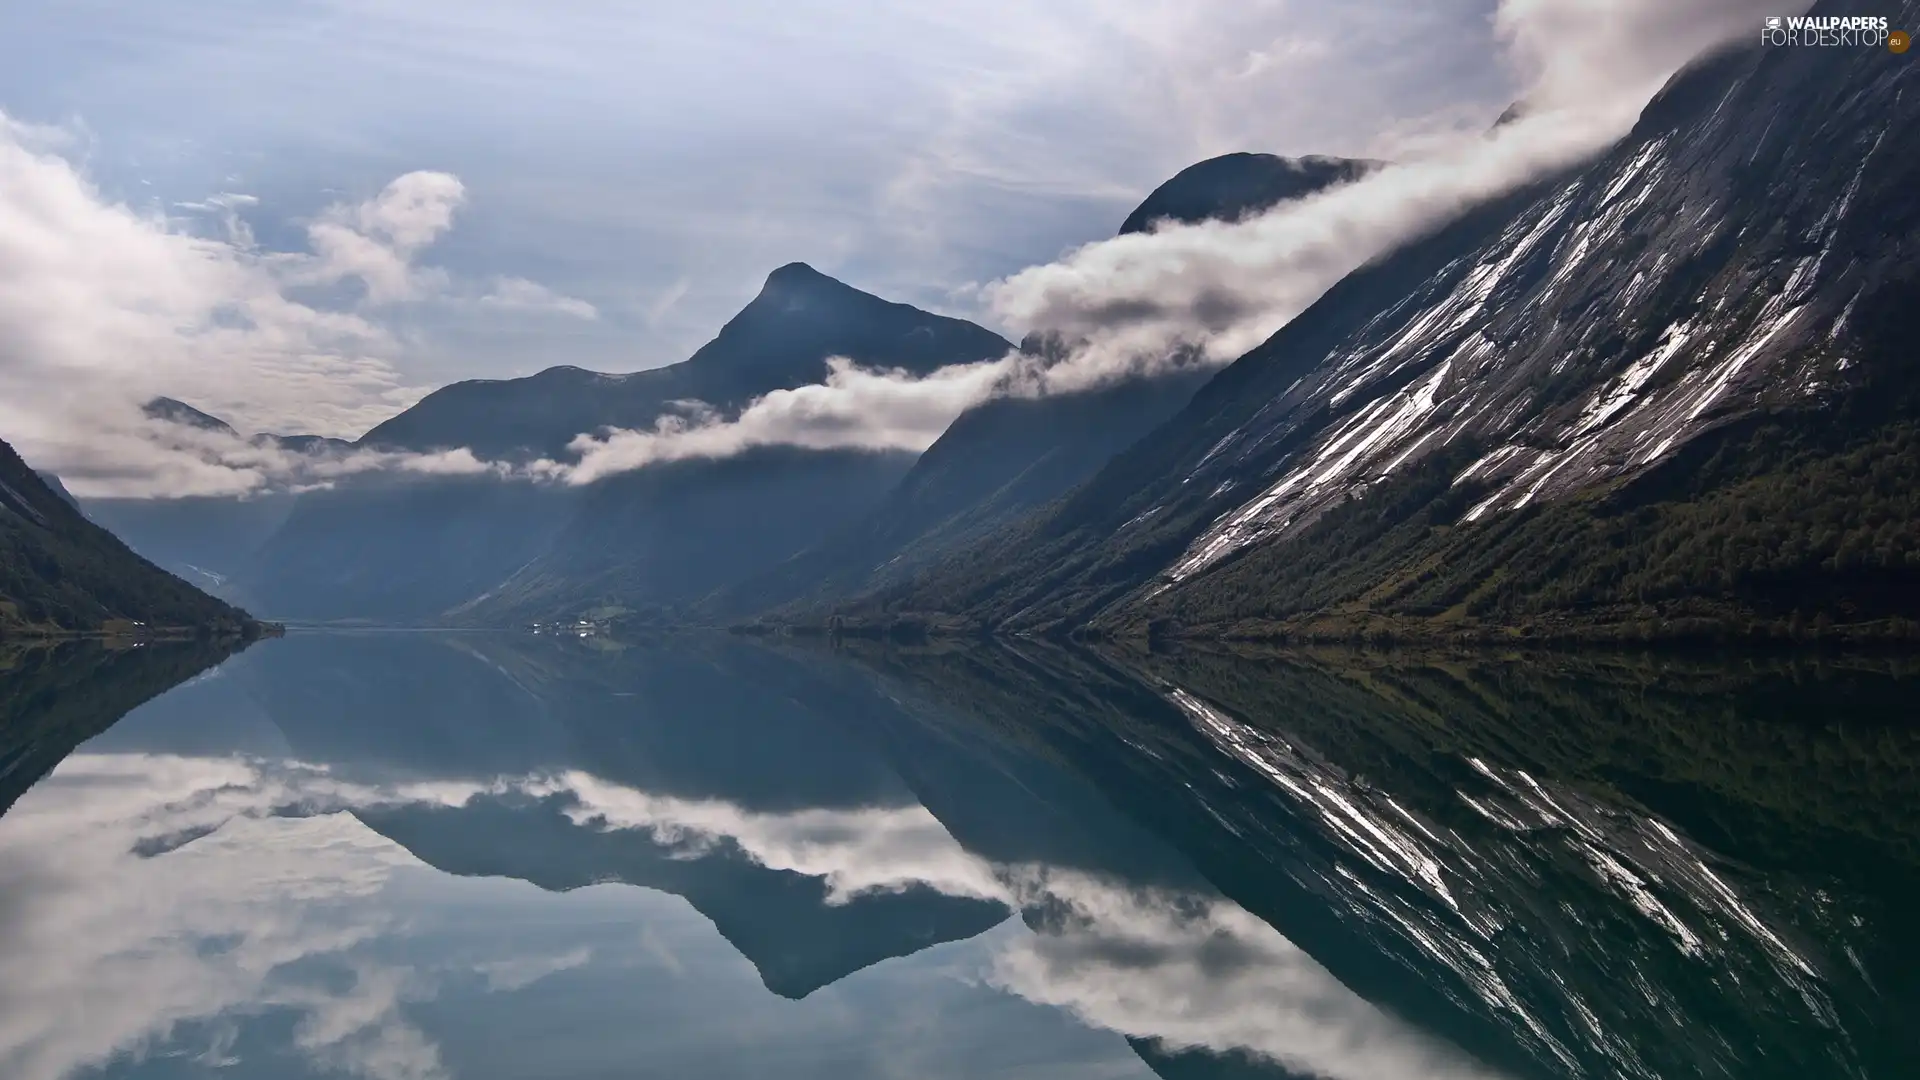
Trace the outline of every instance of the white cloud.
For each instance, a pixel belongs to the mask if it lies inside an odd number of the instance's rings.
[[[488,785],[433,782],[382,787],[339,780],[322,767],[238,759],[82,752],[71,756],[8,811],[0,840],[0,1074],[12,1080],[62,1080],[79,1072],[168,1050],[196,1026],[212,1030],[206,1062],[230,1060],[235,1022],[270,1009],[292,1012],[292,1046],[320,1071],[375,1080],[443,1080],[451,1075],[434,1040],[407,1018],[404,1005],[433,997],[446,974],[478,973],[491,992],[511,992],[590,960],[587,947],[528,953],[505,938],[486,941],[458,970],[393,963],[391,943],[419,930],[415,888],[428,870],[406,850],[362,825],[347,809],[399,805],[458,806]]]
[[[364,287],[367,303],[380,304],[419,300],[445,293],[452,283],[444,270],[415,266],[416,256],[452,227],[454,214],[466,201],[465,187],[457,177],[443,172],[415,171],[396,178],[374,197],[358,204],[334,204],[307,226],[308,239],[315,256],[312,261],[289,259],[299,267],[291,277],[295,283],[319,285],[357,279]],[[533,282],[521,283],[539,290]]]
[[[294,455],[146,419],[139,405],[156,396],[178,397],[256,431],[354,435],[416,400],[424,391],[401,378],[394,361],[406,348],[399,336],[372,318],[369,306],[445,292],[444,277],[414,264],[423,249],[448,228],[465,192],[457,179],[444,173],[408,172],[366,201],[329,206],[309,226],[312,252],[262,252],[238,214],[250,197],[225,194],[196,208],[220,216],[222,236],[201,235],[180,221],[106,199],[68,156],[76,141],[54,130],[20,124],[0,113],[0,433],[29,460],[68,479],[78,495],[239,494],[269,486],[300,487],[375,468],[439,473],[483,471],[470,455]],[[350,280],[364,284],[366,304],[324,304],[297,298],[299,290]],[[578,302],[543,292],[533,282],[507,282],[502,295],[523,306],[535,298],[576,315]]]
[[[1086,1023],[1135,1037],[1156,1039],[1169,1050],[1236,1051],[1278,1063],[1293,1073],[1333,1080],[1490,1080],[1499,1075],[1451,1046],[1387,1014],[1348,989],[1302,949],[1250,913],[1227,900],[1136,889],[1082,874],[1050,874],[1030,901],[1049,913],[1049,929],[1017,942],[995,958],[991,974],[995,984],[1032,1001],[1069,1010]]]
[[[589,320],[597,319],[599,314],[596,308],[586,301],[559,293],[541,284],[520,277],[499,277],[494,280],[490,289],[479,298],[480,305],[513,311],[542,312]]]
[[[1013,361],[1001,360],[949,366],[922,378],[900,371],[863,368],[837,356],[828,360],[829,377],[822,383],[774,391],[751,402],[737,417],[724,418],[702,409],[661,417],[649,431],[622,430],[576,438],[570,448],[580,456],[578,463],[538,462],[534,473],[581,484],[657,463],[694,458],[724,458],[755,447],[777,445],[817,449],[922,450],[933,442],[967,407],[984,399],[1016,369]]]

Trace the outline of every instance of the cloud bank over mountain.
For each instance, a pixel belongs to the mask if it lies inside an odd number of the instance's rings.
[[[1186,366],[1222,367],[1276,332],[1343,277],[1369,261],[1444,224],[1471,207],[1592,157],[1623,136],[1660,86],[1691,58],[1751,30],[1763,16],[1756,0],[1602,3],[1587,0],[1506,0],[1496,14],[1496,29],[1529,86],[1516,119],[1247,220],[1175,225],[1087,244],[1060,258],[984,286],[981,292],[1000,321],[1018,333],[1042,333],[1073,343],[1065,358],[1045,361],[1021,355],[915,380],[835,363],[825,383],[756,400],[736,417],[673,417],[652,430],[604,433],[577,439],[578,465],[547,468],[578,483],[678,457],[720,457],[762,444],[923,450],[964,410],[996,394],[1035,396],[1081,392]]]

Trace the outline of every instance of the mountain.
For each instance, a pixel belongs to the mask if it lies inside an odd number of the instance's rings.
[[[762,393],[821,381],[827,357],[844,356],[862,364],[925,373],[945,365],[999,357],[1012,346],[980,326],[876,298],[796,261],[771,272],[758,295],[688,360],[666,367],[619,376],[560,366],[523,379],[465,381],[437,390],[405,412],[371,430],[359,442],[364,447],[416,450],[468,447],[481,457],[561,456],[573,437],[611,427],[649,427],[677,401],[699,400],[724,413],[735,411]]]
[[[1258,214],[1281,203],[1310,195],[1329,187],[1359,178],[1381,164],[1373,161],[1313,156],[1298,158],[1243,152],[1214,157],[1187,167],[1152,192],[1121,224],[1120,235],[1145,232],[1161,221],[1192,224],[1208,220],[1235,221]]]
[[[865,516],[910,469],[915,456],[907,453],[767,447],[727,459],[672,462],[600,480],[578,492],[564,524],[495,588],[470,592],[473,602],[454,611],[462,620],[490,622],[597,611],[622,614],[677,612],[719,588],[778,565]],[[771,273],[761,293],[686,363],[606,380],[597,393],[575,396],[560,379],[524,388],[531,400],[508,408],[502,384],[459,384],[444,405],[431,396],[412,411],[369,434],[364,443],[392,444],[404,434],[410,449],[441,444],[419,432],[465,433],[462,424],[495,425],[472,434],[485,450],[515,453],[558,452],[574,433],[611,425],[646,428],[689,397],[728,412],[769,391],[819,382],[832,355],[916,374],[1002,356],[1013,346],[982,328],[869,296],[798,263]]]
[[[145,404],[141,410],[148,419],[162,421],[200,430],[238,436],[238,432],[228,422],[175,399],[164,397],[156,397]]]
[[[623,616],[638,621],[676,620],[710,593],[781,564],[871,511],[915,462],[912,453],[763,447],[722,460],[672,462],[605,479],[581,491],[572,517],[547,550],[456,614],[464,620],[498,623],[513,617]]]
[[[767,447],[727,461],[689,461],[660,465],[572,490],[473,478],[365,476],[300,496],[271,495],[245,500],[117,500],[88,507],[163,564],[275,615],[296,619],[496,623],[591,613],[664,618],[723,618],[854,594],[937,560],[1067,492],[1125,446],[1172,415],[1204,376],[1182,373],[1055,400],[992,400],[970,411],[925,455]],[[980,327],[883,301],[794,262],[771,273],[758,296],[686,362],[622,376],[559,366],[524,379],[464,381],[441,389],[357,441],[358,448],[424,452],[463,446],[491,459],[565,458],[575,437],[612,427],[644,428],[698,400],[726,415],[769,391],[818,382],[831,355],[916,373],[1004,355],[1012,346]],[[1369,163],[1236,154],[1195,165],[1155,191],[1136,215],[1184,220],[1238,217],[1359,174]],[[199,428],[232,432],[231,425],[181,402],[157,398],[148,415]],[[255,436],[298,451],[326,444],[307,437]]]
[[[1894,135],[1920,108],[1904,87],[1912,67],[1884,50],[1744,48],[1710,57],[1681,73],[1648,107],[1633,132],[1596,162],[1492,204],[1349,277],[1299,318],[1202,388],[1179,416],[1119,457],[1061,504],[865,605],[866,614],[932,612],[1002,629],[1304,634],[1386,633],[1635,637],[1737,634],[1909,634],[1920,593],[1920,389],[1899,318],[1920,292],[1913,265],[1920,159]]]
[[[144,404],[142,411],[146,417],[204,431],[225,434],[240,438],[239,432],[227,421],[178,400],[165,397],[157,397]],[[347,450],[353,445],[349,440],[313,435],[296,435],[286,436],[269,433],[258,433],[245,438],[256,446],[272,446],[295,452],[316,453],[325,450]]]
[[[912,462],[910,454],[791,450],[758,451],[735,461],[686,461],[602,480],[582,488],[460,477],[362,475],[302,495],[233,500],[120,501],[88,508],[126,529],[135,544],[189,573],[199,572],[257,608],[295,619],[423,623],[454,615],[467,622],[510,621],[600,606],[636,610],[687,603],[741,575],[755,573],[806,548],[872,508]],[[421,452],[463,446],[488,459],[565,458],[573,438],[610,427],[645,429],[696,400],[728,414],[767,392],[820,381],[830,356],[917,373],[1005,355],[1011,345],[978,326],[873,297],[797,262],[770,273],[760,293],[689,360],[664,368],[616,376],[560,366],[523,379],[468,381],[443,388],[357,440],[357,449]],[[206,415],[176,403],[164,415],[181,423]],[[307,448],[311,439],[275,436],[288,449]]]
[[[732,584],[701,604],[702,613],[728,619],[779,608],[784,616],[904,580],[1057,499],[1093,475],[1116,454],[1173,416],[1207,378],[1203,371],[1177,372],[1076,394],[1038,399],[995,398],[969,409],[926,452],[874,512],[820,544],[761,574]],[[1238,152],[1197,163],[1160,186],[1128,218],[1121,233],[1140,231],[1162,218],[1186,222],[1236,219],[1360,176],[1376,163],[1321,157],[1294,159]],[[1064,344],[1035,336],[1021,343],[1022,351],[1036,355],[1060,351]]]
[[[140,622],[155,628],[186,629],[223,634],[247,633],[255,628],[247,614],[207,595],[146,561],[44,483],[5,442],[0,442],[0,636],[99,632],[121,624]]]
[[[76,509],[82,509],[78,499],[68,490],[57,476],[49,472],[36,470],[35,474],[50,491],[64,502]]]
[[[234,586],[234,580],[255,553],[281,526],[297,503],[296,495],[269,493],[246,498],[199,496],[175,498],[89,498],[82,504],[88,516],[123,539],[143,557],[206,590],[234,603],[253,603]]]
[[[491,589],[544,551],[575,510],[578,494],[572,490],[490,477],[423,477],[368,473],[327,490],[303,493],[291,502],[282,520],[236,568],[234,587],[260,609],[298,620],[425,623]]]
[[[727,619],[783,607],[797,611],[862,593],[879,583],[900,580],[1050,502],[1091,475],[1114,454],[1170,416],[1203,379],[1192,373],[1130,383],[1082,394],[1043,399],[999,398],[967,410],[912,466],[875,509],[824,542],[756,575],[729,585],[699,605],[703,612]]]

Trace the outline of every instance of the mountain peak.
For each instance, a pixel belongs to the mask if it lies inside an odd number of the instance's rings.
[[[802,261],[794,261],[778,267],[768,275],[767,284],[814,283],[824,281],[843,284]]]
[[[1208,220],[1232,221],[1262,212],[1280,203],[1301,198],[1332,186],[1359,178],[1382,164],[1371,160],[1312,156],[1293,158],[1261,153],[1234,152],[1205,160],[1185,168],[1152,192],[1127,218],[1120,228],[1121,235],[1149,231],[1153,224],[1164,219],[1189,225]]]
[[[837,298],[843,300],[856,297],[869,297],[866,293],[824,273],[803,262],[791,262],[771,271],[754,303],[759,306],[771,300],[785,309],[792,309],[808,298]]]
[[[238,435],[236,430],[225,421],[175,399],[164,397],[154,397],[141,408],[146,417],[204,430]]]

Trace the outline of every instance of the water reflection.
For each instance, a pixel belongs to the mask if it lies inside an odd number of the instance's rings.
[[[1824,718],[1726,716],[1707,705],[1782,674],[1706,667],[1670,671],[1651,695],[1643,668],[1569,670],[1359,658],[1157,658],[1136,666],[1035,647],[837,654],[719,640],[648,649],[491,636],[337,635],[269,642],[151,703],[71,755],[0,822],[0,1073],[36,1080],[82,1075],[460,1077],[640,1075],[1358,1077],[1899,1075],[1917,1057],[1894,1019],[1914,1003],[1911,942],[1887,902],[1910,887],[1910,819],[1881,814],[1849,828],[1848,807],[1899,790],[1919,751],[1890,704],[1906,683],[1860,670],[1820,698],[1854,733],[1822,743]],[[1736,737],[1803,740],[1807,801],[1738,785],[1777,748],[1748,744],[1715,767],[1671,760],[1709,720]],[[1758,821],[1766,837],[1745,847],[1724,842]]]

